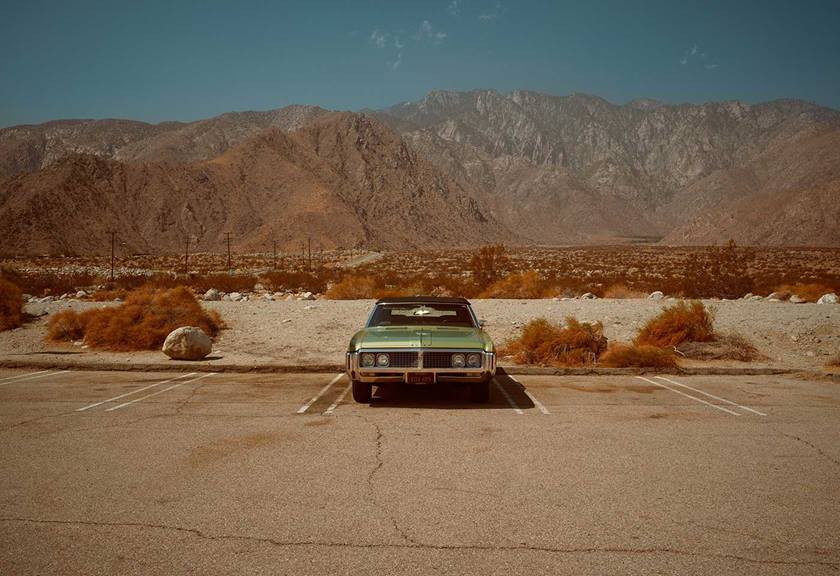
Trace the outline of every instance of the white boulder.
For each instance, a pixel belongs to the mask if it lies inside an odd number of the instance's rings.
[[[308,291],[301,294],[300,299],[303,300],[309,301],[314,300],[316,299],[313,293]]]
[[[163,345],[162,350],[166,355],[173,359],[182,360],[200,360],[207,356],[212,350],[212,344],[210,339],[200,327],[180,327],[173,331],[167,336]]]
[[[819,304],[838,304],[838,298],[837,294],[833,293],[829,293],[822,296],[817,302]]]
[[[240,301],[243,297],[242,293],[237,292],[233,292],[229,294],[229,296],[230,300],[235,301]]]
[[[795,304],[802,303],[806,301],[795,294],[790,297],[788,301]]]
[[[87,296],[87,292],[83,290],[79,290],[75,295],[78,299],[84,298]]]
[[[593,299],[597,299],[597,296],[589,292],[587,292],[580,296],[581,299],[588,299],[586,300]]]
[[[664,293],[660,291],[653,291],[648,297],[649,299],[656,300],[660,300],[664,298]]]
[[[203,296],[203,300],[208,301],[220,301],[222,297],[221,293],[217,290],[213,288],[209,288]]]

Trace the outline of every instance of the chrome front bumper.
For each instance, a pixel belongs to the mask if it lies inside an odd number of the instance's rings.
[[[358,352],[347,352],[345,366],[348,379],[374,384],[407,382],[409,373],[433,374],[434,382],[476,382],[493,377],[496,372],[496,357],[494,352],[483,352],[479,350],[455,349],[364,349]],[[475,368],[441,368],[435,367],[423,368],[423,355],[424,351],[433,352],[468,353],[480,353],[482,357],[482,366]],[[416,367],[360,367],[360,354],[365,353],[383,353],[412,352],[418,353],[418,362]]]

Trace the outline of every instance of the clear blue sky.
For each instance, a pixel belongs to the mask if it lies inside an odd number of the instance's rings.
[[[269,109],[295,103],[315,104],[334,109],[376,108],[420,98],[430,90],[490,88],[505,91],[522,88],[557,94],[588,92],[620,104],[642,96],[672,103],[732,99],[754,102],[780,98],[801,98],[840,109],[840,0],[693,2],[678,0],[564,2],[531,0],[356,0],[316,1],[180,0],[88,1],[0,0],[0,126],[73,117],[93,118],[120,117],[150,121],[191,120],[232,110]]]

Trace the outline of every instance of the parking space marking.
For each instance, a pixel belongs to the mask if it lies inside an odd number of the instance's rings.
[[[500,384],[496,378],[493,378],[493,382],[505,398],[511,407],[519,416],[524,414],[523,410],[519,407],[504,387]]]
[[[113,411],[130,405],[177,388],[185,384],[189,384],[210,376],[217,374],[215,373],[207,373],[190,380],[181,382],[136,399],[106,409],[106,411]]]
[[[767,416],[767,414],[751,408],[741,405],[729,400],[706,392],[661,376],[654,376],[657,378],[678,386],[691,390],[709,397],[726,403],[761,416]]]
[[[0,382],[0,386],[4,386],[8,384],[12,384],[20,382],[29,381],[38,379],[49,376],[54,376],[65,373],[69,372],[69,370],[64,370],[62,371],[47,371],[39,372],[23,375],[18,376],[16,380],[12,380],[1,383]]]
[[[195,375],[197,373],[188,373],[153,384],[116,396],[112,398],[97,402],[77,409],[79,412],[87,410],[101,405],[116,400],[141,392],[148,389],[172,382],[177,380]]]
[[[297,414],[303,414],[322,396],[337,382],[344,376],[344,372],[336,376],[325,386],[318,392],[318,394],[311,399],[297,410]]]
[[[695,401],[717,409],[735,416],[740,416],[741,414],[720,406],[711,403],[668,386],[659,382],[640,376],[635,377],[654,385],[658,386],[676,393],[691,399]]]
[[[30,376],[33,376],[37,374],[41,374],[47,372],[51,372],[51,370],[44,370],[36,372],[20,374],[13,376],[2,378],[0,378],[0,382],[3,382],[16,379],[23,378]]]
[[[324,415],[332,415],[335,411],[338,406],[343,400],[352,387],[352,381],[341,393],[338,397],[327,409],[324,413]]]

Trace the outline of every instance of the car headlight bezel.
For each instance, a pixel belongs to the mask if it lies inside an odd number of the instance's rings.
[[[461,353],[452,354],[450,363],[452,368],[464,368],[466,365],[466,356]]]
[[[466,362],[467,367],[472,368],[480,368],[482,364],[481,354],[476,353],[471,353],[467,355]]]
[[[376,366],[380,368],[387,368],[390,364],[390,358],[389,354],[385,353],[378,353],[376,356]]]
[[[371,353],[362,353],[360,359],[360,363],[362,367],[367,368],[371,368],[375,366],[375,354]]]

